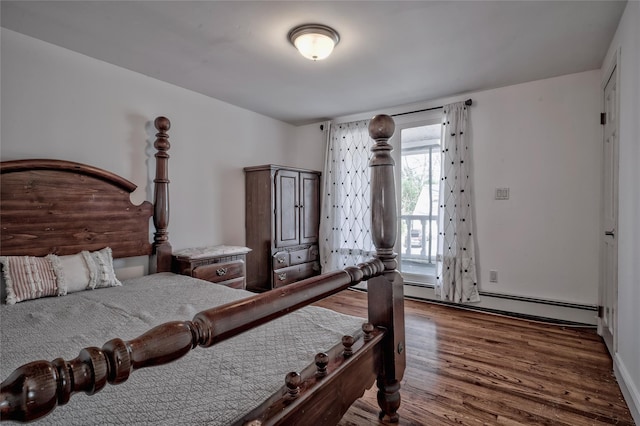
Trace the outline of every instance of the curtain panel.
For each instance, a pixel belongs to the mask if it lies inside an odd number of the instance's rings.
[[[332,125],[329,129],[323,174],[323,183],[320,228],[320,259],[323,272],[328,272],[359,264],[370,259],[375,252],[370,230],[371,219],[370,196],[370,178],[369,163],[373,142],[369,136],[368,130],[369,120]]]
[[[468,134],[468,108],[463,101],[444,106],[441,142],[442,152],[439,211],[439,228],[436,265],[436,295],[445,300],[460,303],[480,301],[477,283],[472,201],[471,192],[472,184],[470,141]]]

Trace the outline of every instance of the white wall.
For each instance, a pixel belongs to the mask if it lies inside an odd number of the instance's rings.
[[[299,167],[322,171],[324,166],[324,159],[326,143],[325,141],[326,135],[326,126],[323,126],[324,131],[319,128],[322,123],[315,123],[309,125],[294,127],[292,138],[293,142],[290,146],[291,154],[296,160]]]
[[[640,2],[631,0],[627,5],[614,38],[603,63],[601,79],[604,79],[614,56],[620,51],[618,92],[620,97],[619,130],[619,211],[617,236],[618,240],[618,345],[617,352],[614,356],[614,366],[626,400],[632,411],[636,423],[640,424],[640,232]]]
[[[599,120],[599,71],[592,71],[522,84],[474,94],[471,123],[473,149],[479,268],[482,291],[486,291],[585,304],[597,304],[600,203],[600,160],[601,148]],[[494,201],[495,187],[510,187],[510,200]],[[489,283],[489,269],[498,271],[499,283]]]
[[[139,188],[134,195],[134,201],[151,200],[153,170],[149,170],[148,162],[153,166],[154,117],[164,115],[170,118],[173,126],[169,132],[171,145],[169,170],[171,211],[169,230],[174,249],[211,244],[244,244],[244,166],[272,163],[300,166],[295,160],[305,150],[297,147],[304,142],[304,138],[293,138],[294,127],[284,123],[148,77],[88,57],[3,28],[1,34],[2,61],[1,66],[1,109],[2,115],[0,157],[4,160],[40,157],[64,159],[86,163],[115,172],[137,184]]]

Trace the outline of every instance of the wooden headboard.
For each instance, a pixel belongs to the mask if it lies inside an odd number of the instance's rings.
[[[118,258],[157,254],[157,271],[170,271],[171,253],[167,230],[169,217],[168,194],[168,150],[170,146],[166,132],[170,127],[169,119],[159,116],[154,123],[158,131],[155,143],[156,153],[155,204],[146,201],[136,206],[130,200],[131,193],[136,189],[136,185],[110,172],[88,165],[63,160],[37,159],[6,161],[0,163],[0,254],[42,256],[49,254],[66,255],[77,253],[83,250],[95,251],[105,247],[111,247],[114,257]],[[153,245],[149,236],[149,220],[153,216],[156,229]]]

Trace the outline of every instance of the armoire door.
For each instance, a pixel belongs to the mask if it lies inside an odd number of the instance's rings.
[[[317,243],[319,230],[319,217],[320,213],[319,202],[319,178],[317,174],[307,173],[300,173],[300,244]]]
[[[277,170],[275,176],[275,209],[274,213],[275,235],[275,247],[281,247],[290,246],[299,244],[299,172],[286,170]]]

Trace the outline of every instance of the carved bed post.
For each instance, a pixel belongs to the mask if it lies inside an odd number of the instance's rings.
[[[395,244],[397,231],[397,219],[394,168],[394,162],[391,156],[392,146],[387,143],[395,131],[395,123],[389,115],[377,115],[371,119],[369,126],[370,137],[376,142],[372,148],[373,156],[370,162],[371,178],[372,238],[377,250],[376,257],[382,261],[385,269],[382,275],[369,280],[367,285],[368,291],[369,321],[375,325],[387,328],[387,332],[382,364],[378,373],[378,403],[381,409],[379,417],[394,423],[400,421],[397,412],[400,405],[400,381],[403,377],[405,366],[405,348],[403,280],[397,269],[396,254],[393,249]]]
[[[166,272],[171,271],[172,251],[168,236],[169,208],[169,193],[168,162],[169,156],[168,152],[170,145],[167,132],[170,128],[170,122],[168,118],[164,117],[157,117],[153,123],[158,131],[154,145],[157,151],[155,155],[156,161],[156,175],[154,181],[154,214],[153,219],[155,228],[153,248],[156,258],[157,272]]]

